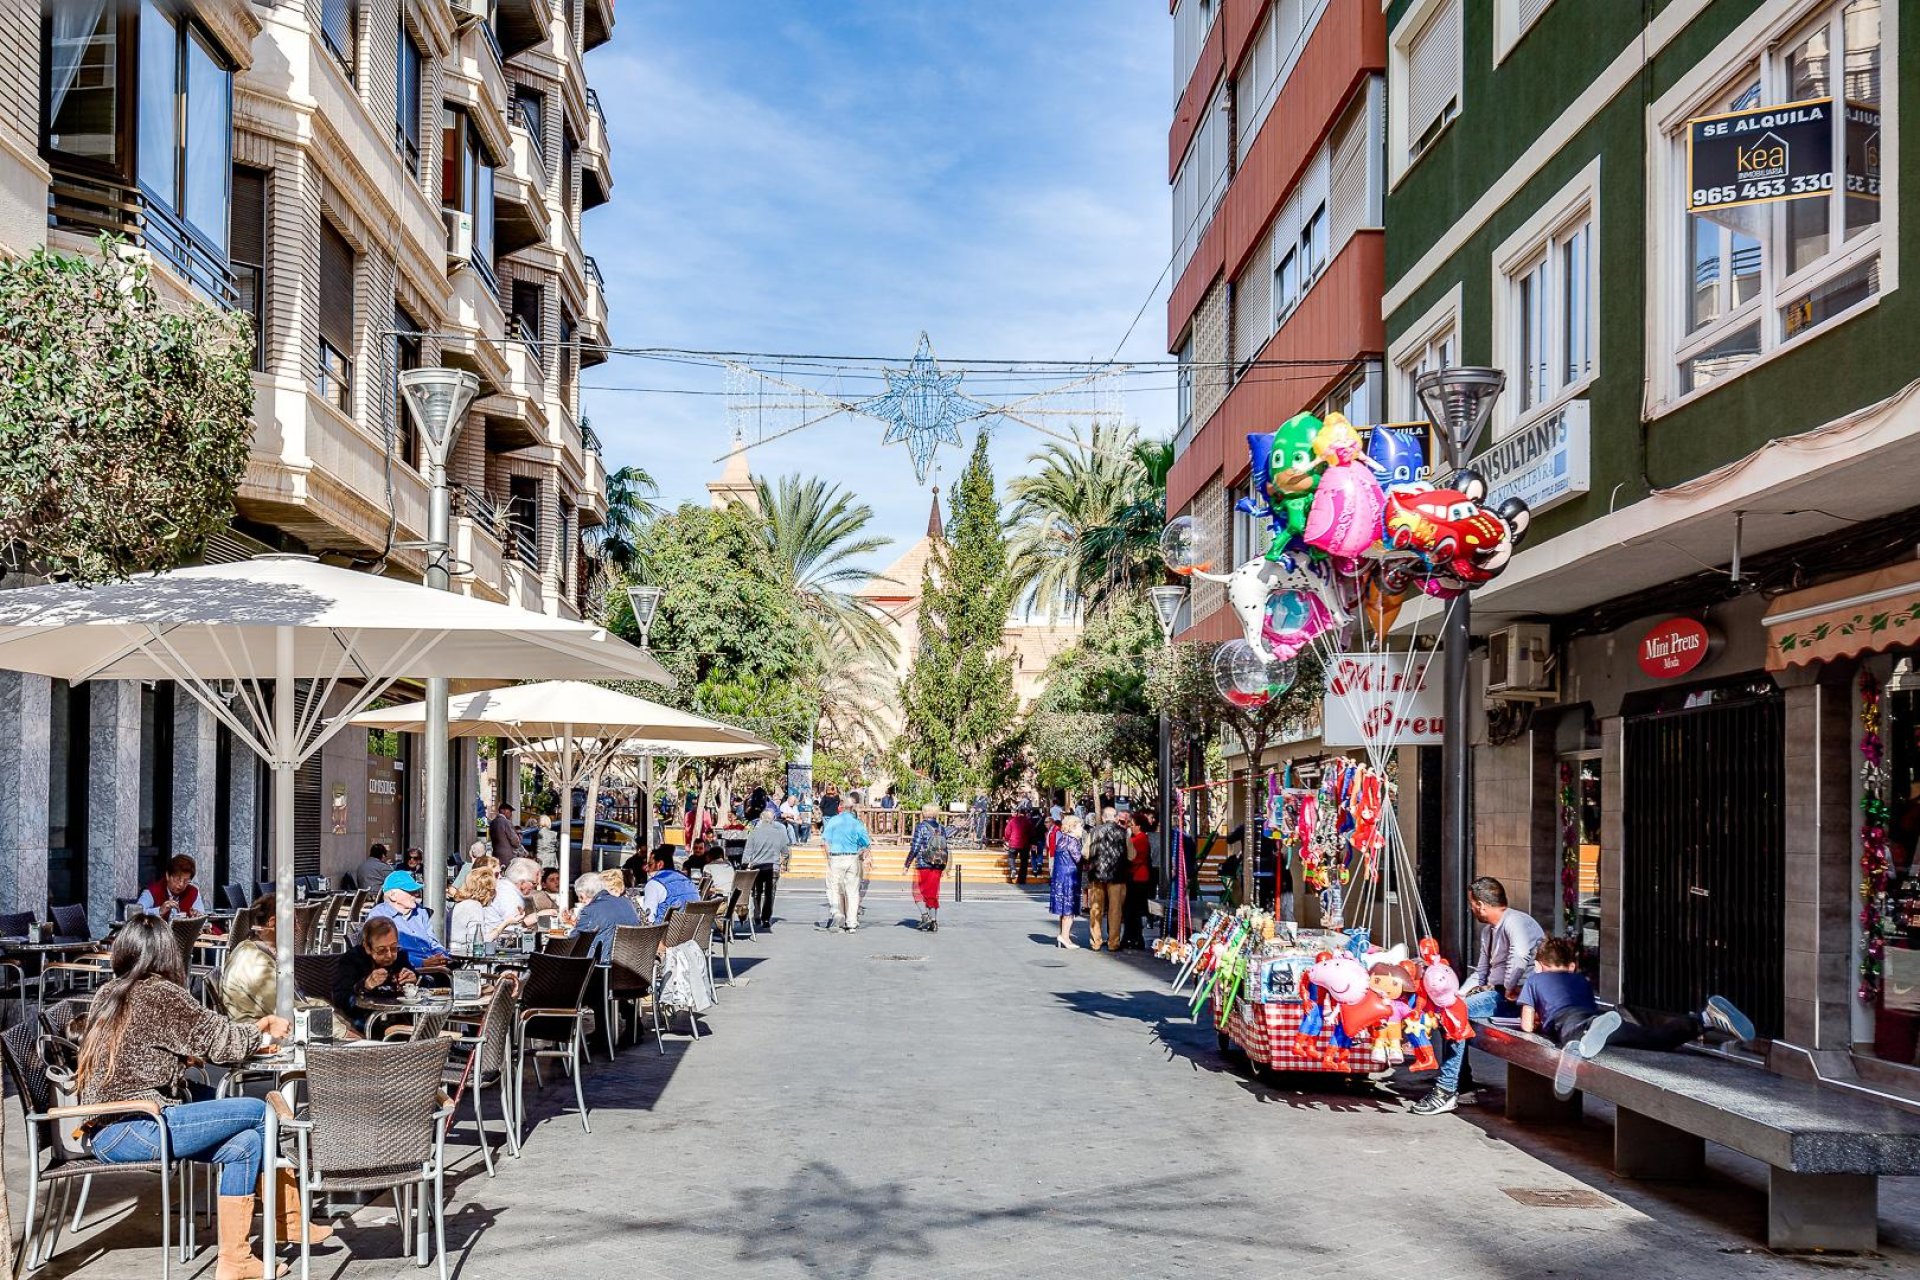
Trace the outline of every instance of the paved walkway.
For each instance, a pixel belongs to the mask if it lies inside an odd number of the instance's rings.
[[[1512,1129],[1498,1115],[1498,1094],[1455,1117],[1421,1120],[1371,1095],[1279,1092],[1229,1067],[1209,1028],[1190,1025],[1158,962],[1054,950],[1043,904],[1006,887],[971,893],[933,937],[902,926],[914,912],[897,886],[877,886],[869,925],[851,937],[811,929],[820,887],[784,884],[783,909],[802,918],[736,950],[743,987],[724,989],[704,1040],[670,1037],[665,1058],[650,1043],[589,1069],[593,1134],[582,1135],[564,1085],[533,1095],[536,1125],[524,1156],[489,1181],[463,1125],[449,1236],[460,1278],[915,1277],[1295,1277],[1793,1277],[1817,1269],[1912,1275],[1920,1268],[1920,1190],[1909,1181],[1882,1184],[1883,1256],[1807,1262],[1765,1254],[1759,1167],[1718,1156],[1708,1184],[1683,1191],[1618,1182],[1605,1169],[1611,1128],[1597,1121],[1568,1135]],[[399,1259],[389,1211],[373,1207],[315,1258],[315,1276],[389,1280],[422,1274]],[[68,1244],[46,1274],[145,1278],[159,1270],[152,1247],[102,1252],[99,1236]],[[150,1211],[120,1209],[105,1230],[110,1243],[158,1240]],[[1514,1191],[1597,1192],[1595,1208],[1524,1207]],[[211,1276],[211,1249],[175,1275]],[[10,1158],[22,1151],[16,1124],[8,1134]]]

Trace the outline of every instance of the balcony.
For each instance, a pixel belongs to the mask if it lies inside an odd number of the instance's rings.
[[[49,224],[92,239],[103,232],[125,237],[145,249],[167,269],[218,306],[233,308],[238,300],[235,283],[227,257],[187,226],[186,222],[136,188],[56,168],[47,189]]]
[[[566,119],[575,125],[576,137],[584,137],[590,126],[589,122],[591,114],[582,58],[563,50],[559,68],[562,100]]]
[[[480,379],[482,394],[488,394],[510,383],[512,375],[505,349],[506,320],[497,293],[478,265],[469,262],[451,268],[442,357],[446,365],[471,371]]]
[[[591,255],[584,257],[583,264],[586,287],[586,305],[579,317],[579,362],[582,369],[604,363],[607,358],[606,345],[608,341],[607,316],[604,279],[595,259]]]
[[[591,50],[611,39],[615,18],[615,0],[584,0],[584,19],[581,37],[582,50]]]
[[[485,422],[488,452],[501,453],[536,447],[549,443],[549,424],[545,400],[545,380],[538,345],[516,339],[503,342],[500,347],[508,372],[506,377],[474,406]]]
[[[500,52],[485,24],[477,24],[460,34],[453,59],[448,60],[442,80],[443,98],[450,104],[464,108],[492,156],[503,157],[510,155],[513,143],[506,123],[510,97]]]
[[[501,541],[490,519],[468,515],[455,516],[452,526],[452,555],[456,572],[452,575],[456,586],[470,594],[496,601],[505,601],[507,597]]]
[[[545,41],[552,30],[552,8],[548,0],[498,0],[493,34],[503,58],[510,58]]]
[[[606,483],[607,479],[601,444],[595,432],[582,420],[582,431],[584,446],[584,477],[578,495],[577,510],[583,527],[604,524],[607,511]]]
[[[511,151],[508,164],[495,172],[495,221],[496,253],[503,257],[549,239],[551,215],[546,198],[547,174],[539,145],[518,120],[507,129],[511,139]]]
[[[611,199],[612,181],[610,167],[610,152],[606,119],[597,92],[589,88],[586,94],[588,108],[587,127],[582,138],[579,154],[582,164],[581,204],[583,209],[598,207]]]
[[[556,247],[560,255],[559,269],[564,293],[576,315],[584,313],[587,308],[587,283],[584,266],[585,257],[579,236],[571,220],[563,217],[557,221]]]
[[[386,545],[390,515],[397,517],[396,538],[407,541],[425,536],[429,490],[419,473],[395,459],[389,469],[382,435],[366,430],[300,382],[256,379],[255,425],[247,471],[237,496],[236,509],[246,518],[276,526],[314,550],[378,551]],[[396,553],[400,561],[415,562],[414,553]],[[387,497],[390,475],[392,504]]]

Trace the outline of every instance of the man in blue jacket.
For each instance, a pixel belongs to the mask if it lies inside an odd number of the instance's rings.
[[[436,938],[431,912],[421,905],[418,896],[424,888],[412,872],[403,869],[389,872],[382,885],[382,902],[369,913],[368,919],[384,918],[392,920],[397,931],[401,951],[408,966],[417,970],[445,967],[449,954]]]

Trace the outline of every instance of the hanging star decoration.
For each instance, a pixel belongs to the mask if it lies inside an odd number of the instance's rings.
[[[882,444],[906,443],[918,480],[924,483],[934,451],[940,443],[962,446],[959,424],[978,415],[975,402],[957,390],[963,374],[944,375],[932,353],[928,335],[923,330],[914,356],[905,370],[883,369],[888,391],[858,405],[858,411],[887,423]]]

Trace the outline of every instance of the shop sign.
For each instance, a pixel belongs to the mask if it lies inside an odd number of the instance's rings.
[[[1687,211],[1703,212],[1776,201],[1825,195],[1833,189],[1834,165],[1833,98],[1822,98],[1697,118],[1687,122],[1688,157]],[[1878,135],[1877,112],[1870,131]],[[1872,146],[1877,158],[1877,137]]]
[[[1703,624],[1691,618],[1680,617],[1661,622],[1646,632],[1638,644],[1637,657],[1642,672],[1651,678],[1668,679],[1684,676],[1699,667],[1711,653],[1714,637]]]
[[[1519,497],[1534,515],[1590,491],[1590,406],[1585,399],[1574,400],[1494,445],[1468,464],[1486,480],[1488,494],[1484,505],[1495,510],[1508,498]]]
[[[1322,739],[1326,746],[1383,748],[1406,745],[1439,745],[1444,739],[1443,701],[1439,665],[1431,652],[1412,655],[1391,652],[1338,654],[1329,661],[1322,717]]]

